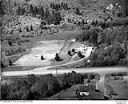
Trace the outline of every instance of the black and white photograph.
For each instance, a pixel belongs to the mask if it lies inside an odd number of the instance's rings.
[[[1,75],[0,77],[1,81],[0,100],[5,102],[8,101],[67,101],[119,101],[123,101],[126,103],[120,102],[116,104],[126,104],[128,97],[128,0],[0,0],[0,47]]]

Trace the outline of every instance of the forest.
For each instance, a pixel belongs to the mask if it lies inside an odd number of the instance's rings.
[[[70,73],[64,74],[56,76],[54,76],[51,74],[37,76],[33,75],[29,75],[25,77],[19,78],[11,78],[10,83],[6,83],[1,85],[1,99],[4,100],[8,99],[9,100],[42,100],[47,98],[57,93],[58,92],[67,88],[69,88],[74,84],[82,84],[84,80],[84,79],[88,79],[89,83],[90,82],[94,81],[99,80],[99,75],[95,73],[81,74],[77,73],[73,71]]]

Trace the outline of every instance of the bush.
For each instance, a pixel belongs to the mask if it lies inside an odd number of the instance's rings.
[[[62,61],[62,60],[59,55],[60,54],[56,53],[55,60],[58,61]]]
[[[20,48],[10,48],[9,50],[5,51],[5,55],[8,56],[9,56],[21,53],[21,52],[25,52],[26,50],[24,48],[18,47]]]
[[[12,66],[13,64],[11,60],[9,60],[9,65]]]
[[[98,60],[94,60],[90,62],[89,66],[91,67],[95,67],[108,66],[113,66],[117,65],[118,62],[114,60],[104,61],[105,60],[96,61]]]
[[[71,85],[67,79],[67,74],[65,74],[58,76],[58,78],[57,79],[60,85],[61,90],[62,89],[69,88]]]
[[[82,33],[77,36],[76,35],[76,39],[80,40],[78,41],[84,41],[82,42],[87,41],[95,45],[97,45],[97,41],[99,32],[103,31],[99,28],[93,28],[89,30],[84,30]]]
[[[82,55],[82,54],[79,50],[78,55],[80,58],[84,58],[86,56]]]
[[[119,65],[128,66],[128,60],[126,59],[120,59],[119,64]]]
[[[3,62],[1,60],[1,68],[4,68],[5,66]]]
[[[87,31],[88,30],[84,31],[76,37],[77,39],[81,41],[85,41],[89,40],[91,33],[89,30]]]
[[[19,32],[20,34],[22,31],[20,27]]]
[[[52,76],[54,75],[49,74],[51,75],[47,75],[41,76],[39,77],[38,81],[36,81],[35,87],[37,92],[40,93],[41,97],[45,98],[49,97],[54,94],[60,90],[59,84],[55,77]]]
[[[73,71],[72,73],[65,74],[59,77],[58,78],[59,82],[60,80],[61,86],[64,86],[61,88],[65,87],[63,88],[67,87],[72,86],[70,85],[82,83],[83,80],[82,79],[81,75]],[[62,81],[62,82],[61,83],[61,81]],[[64,81],[64,82],[63,83],[63,81]]]
[[[8,43],[9,47],[10,45],[11,47],[13,42],[9,40]]]
[[[68,51],[68,55],[71,56],[72,56],[72,55],[71,51]]]
[[[41,56],[41,60],[44,60],[44,58],[42,54]]]
[[[29,32],[29,28],[27,27],[26,26],[26,31]]]
[[[81,75],[76,73],[77,72],[72,72],[70,78],[71,83],[74,84],[78,84],[82,83],[83,80],[82,79]]]

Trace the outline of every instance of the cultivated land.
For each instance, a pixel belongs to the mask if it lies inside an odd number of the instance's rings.
[[[111,86],[111,89],[108,88],[108,93],[109,91],[113,91],[116,95],[114,96],[113,94],[112,98],[115,99],[125,99],[123,100],[127,99],[128,101],[128,79],[124,79],[126,80],[112,80],[106,83],[110,84],[108,85]],[[106,85],[106,87],[107,87],[107,86]],[[112,92],[110,92],[110,93],[111,93]]]

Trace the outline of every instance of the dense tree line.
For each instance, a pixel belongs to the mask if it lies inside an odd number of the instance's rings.
[[[5,6],[3,2],[5,1],[1,0],[0,3],[0,17],[5,14]]]
[[[67,3],[62,2],[60,3],[56,3],[52,2],[54,3],[50,3],[50,7],[53,9],[57,10],[58,11],[60,9],[68,10],[69,9]]]
[[[37,8],[36,6],[28,5],[28,9],[26,11],[25,8],[18,6],[17,12],[16,10],[17,15],[23,15],[27,13],[28,14],[32,14],[33,16],[40,15],[41,19],[45,20],[47,23],[48,24],[56,24],[54,25],[60,24],[60,22],[62,19],[60,12],[55,10],[50,11],[47,7],[45,10],[42,6]],[[50,5],[54,5],[56,4],[52,4]]]
[[[123,4],[124,8],[124,15],[127,16],[128,16],[128,0],[124,0]]]
[[[123,60],[126,56],[126,50],[119,44],[114,44],[116,45],[112,45],[106,48],[102,48],[100,47],[99,49],[95,49],[97,50],[93,53],[92,54],[90,57],[91,61],[90,66],[112,66],[121,64],[119,63],[122,58]]]
[[[53,95],[61,90],[71,87],[74,84],[78,84],[83,83],[83,79],[88,78],[91,80],[96,79],[94,78],[99,77],[99,75],[94,73],[95,74],[79,74],[75,72],[70,72],[72,73],[62,74],[64,75],[59,75],[56,77],[51,74],[38,76],[33,75],[29,75],[26,77],[22,78],[12,79],[11,84],[2,84],[1,89],[1,99],[3,100],[7,99],[14,100],[32,100],[37,99],[35,100],[41,99],[39,100],[47,98]]]
[[[103,29],[95,28],[88,30],[83,31],[83,33],[77,37],[79,40],[83,41],[87,41],[92,44],[96,47],[95,51],[91,54],[90,59],[91,61],[89,66],[106,66],[123,65],[128,65],[128,59],[127,61],[128,51],[128,27],[126,26],[122,26],[118,27]]]
[[[88,41],[93,44],[96,45],[97,45],[97,41],[99,32],[103,30],[100,29],[99,28],[95,28],[88,30],[84,30],[82,33],[75,37],[80,41]]]
[[[17,48],[13,48],[9,49],[6,51],[5,50],[5,55],[7,56],[16,55],[14,54],[19,54],[26,51],[27,50],[21,47]]]
[[[91,22],[91,25],[93,25],[93,26],[100,26],[102,29],[105,29],[110,27],[116,27],[116,26],[127,26],[128,25],[128,18],[117,18],[117,19],[108,18],[107,20],[104,19],[104,20],[101,21],[96,20],[94,21],[94,20]],[[110,19],[110,20],[109,19]],[[109,21],[108,20],[109,20]]]
[[[77,7],[75,12],[77,15],[81,15],[79,7],[78,9]]]

